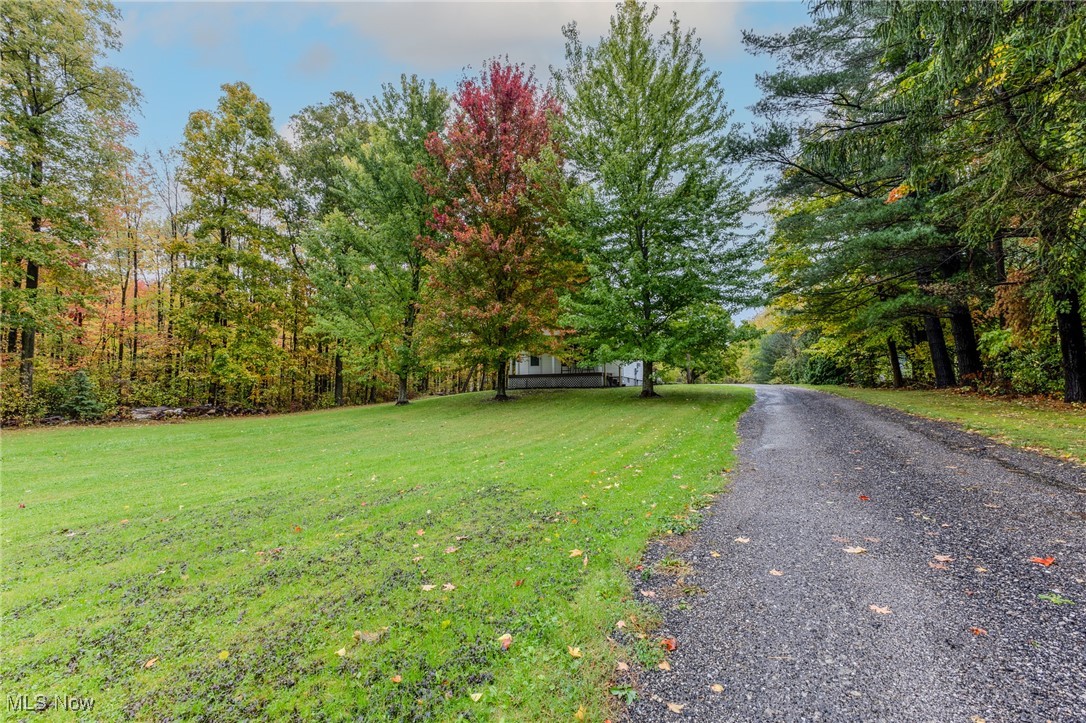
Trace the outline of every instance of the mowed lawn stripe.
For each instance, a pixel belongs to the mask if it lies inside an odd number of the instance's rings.
[[[586,719],[603,718],[610,710],[605,685],[623,652],[606,639],[616,620],[638,611],[626,575],[650,537],[689,524],[690,514],[725,483],[720,471],[731,464],[737,418],[753,398],[747,389],[707,386],[666,388],[662,400],[637,400],[637,390],[593,390],[527,394],[510,404],[489,403],[486,394],[424,400],[405,408],[382,406],[292,415],[165,424],[8,431],[3,439],[3,677],[7,694],[25,690],[96,697],[95,717],[226,719],[255,716],[382,720],[510,717],[516,719],[567,718],[583,706]],[[504,652],[498,638],[508,632],[514,643]],[[569,645],[581,647],[583,658],[569,656]]]

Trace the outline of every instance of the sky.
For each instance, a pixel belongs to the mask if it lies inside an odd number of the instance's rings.
[[[277,127],[285,132],[292,114],[309,105],[327,101],[333,91],[346,90],[363,99],[379,94],[382,83],[395,82],[403,72],[431,79],[452,90],[465,73],[475,75],[485,60],[499,55],[534,66],[537,77],[546,82],[550,66],[563,64],[563,24],[576,20],[584,41],[592,43],[604,33],[615,5],[612,1],[504,2],[294,2],[119,2],[123,47],[107,61],[128,71],[144,97],[134,119],[140,129],[132,144],[137,151],[165,149],[179,144],[190,111],[214,108],[223,83],[245,81],[270,105]],[[785,31],[806,21],[806,3],[782,2],[659,2],[661,19],[677,12],[683,27],[696,27],[708,64],[719,72],[734,122],[751,123],[748,107],[759,98],[754,75],[771,68],[771,60],[746,54],[739,31],[748,28],[760,33]]]

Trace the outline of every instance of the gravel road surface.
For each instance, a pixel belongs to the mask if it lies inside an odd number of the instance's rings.
[[[1081,467],[1000,445],[947,425],[817,392],[794,388],[759,386],[756,403],[741,420],[739,459],[730,490],[717,498],[699,531],[652,546],[636,589],[652,592],[665,617],[659,637],[675,637],[678,649],[668,654],[670,671],[653,668],[639,673],[638,698],[627,711],[631,721],[915,721],[952,722],[1086,721],[1086,472]],[[1030,560],[1055,558],[1048,566]]]

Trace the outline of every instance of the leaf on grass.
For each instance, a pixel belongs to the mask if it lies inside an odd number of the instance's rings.
[[[710,685],[710,690],[715,693],[723,693],[725,687],[719,683]]]
[[[580,721],[584,721],[586,717],[587,712],[583,705],[581,705],[574,714],[574,719]]]
[[[626,672],[630,670],[629,666],[627,663],[619,661],[616,666],[616,670],[620,672]]]
[[[1048,567],[1056,563],[1055,557],[1031,557],[1029,561],[1043,566]]]
[[[341,657],[342,657],[346,656],[346,652],[347,652],[345,648],[340,648],[340,649],[336,651],[336,654]]]
[[[660,646],[669,651],[675,651],[677,648],[677,641],[673,638],[665,638],[660,641]]]
[[[988,634],[987,630],[983,628],[977,627],[970,627],[969,630],[974,636],[987,636]]]
[[[463,541],[468,539],[468,536],[464,535],[460,535],[455,537],[456,542],[457,541]]]
[[[867,552],[867,549],[860,546],[851,546],[842,548],[844,552],[851,554],[863,554]]]
[[[455,546],[449,546],[444,549],[444,554],[451,554],[456,552],[459,548]]]
[[[430,591],[434,589],[435,589],[436,585],[432,584],[425,584],[420,586],[423,591]]]
[[[296,533],[301,533],[302,531],[302,527],[298,525],[294,525],[293,528],[293,532]]]
[[[579,549],[574,549],[569,552],[569,557],[578,557],[582,555],[583,551]]]
[[[223,661],[227,660],[230,656],[229,650],[223,650],[218,654],[218,658]]]
[[[402,676],[398,674],[391,676],[391,682],[398,684],[402,682]]]
[[[357,634],[355,639],[370,644],[379,642],[388,632],[388,627],[384,627],[371,631],[356,631]]]
[[[519,579],[514,582],[514,587],[520,587],[524,584],[524,580],[523,579]]]
[[[685,704],[671,703],[667,703],[667,708],[672,712],[677,713],[681,713],[684,708],[685,708]]]
[[[621,619],[616,622],[615,627],[619,629],[623,629],[626,625],[626,621]]]
[[[442,590],[447,591],[452,591],[456,589],[455,585],[451,583],[446,583],[442,585]]]
[[[878,614],[883,615],[888,615],[892,613],[891,607],[885,606],[881,606],[872,604],[869,605],[869,609]]]
[[[121,525],[127,524],[129,523],[129,519],[125,518],[127,519],[122,519],[119,524],[123,524]]]
[[[153,657],[147,661],[143,664],[143,668],[148,669],[155,666],[160,659],[157,657]]]
[[[745,544],[750,542],[750,538],[741,536],[739,537],[734,538],[734,542],[741,544]]]
[[[769,572],[770,575],[775,576],[783,576],[783,572],[777,569],[771,569]]]
[[[425,535],[425,530],[420,528],[421,529],[416,530],[416,535],[421,536]]]
[[[579,647],[567,646],[567,649],[570,656],[574,658],[579,658],[584,657]]]
[[[470,697],[473,702],[478,702],[482,697],[482,693],[478,692],[470,694]]]
[[[506,633],[499,637],[499,642],[503,651],[508,650],[512,642],[512,638],[511,634]]]
[[[661,670],[666,671],[670,671],[671,667],[668,661],[664,660],[659,663],[657,667]]]

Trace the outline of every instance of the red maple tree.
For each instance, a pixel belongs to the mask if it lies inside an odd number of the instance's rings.
[[[497,372],[496,399],[506,400],[507,364],[517,353],[552,348],[558,337],[558,295],[577,281],[579,267],[574,252],[561,230],[562,154],[550,123],[560,112],[559,104],[522,66],[491,60],[478,78],[462,80],[454,97],[455,111],[444,135],[433,134],[426,143],[437,169],[419,169],[420,180],[440,203],[432,224],[433,233],[422,241],[430,264],[429,290],[423,306],[423,317],[444,349]]]

